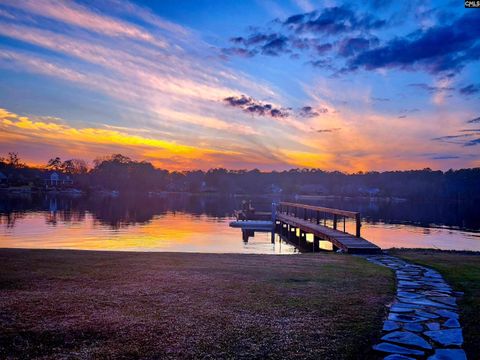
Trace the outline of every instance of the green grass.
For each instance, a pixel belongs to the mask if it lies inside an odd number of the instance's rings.
[[[386,268],[373,265],[360,258],[337,254],[309,254],[290,256],[165,253],[138,253],[0,249],[0,358],[255,358],[359,359],[374,357],[369,349],[379,335],[386,309],[385,304],[392,300],[394,292],[393,273]]]
[[[455,290],[464,292],[464,295],[459,302],[459,306],[461,315],[461,323],[464,329],[465,349],[469,359],[475,359],[480,353],[480,253],[431,250],[391,250],[389,253],[419,264],[433,268],[440,272],[449,283]]]

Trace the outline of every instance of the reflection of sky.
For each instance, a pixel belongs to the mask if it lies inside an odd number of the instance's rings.
[[[169,212],[163,215],[156,215],[148,223],[127,226],[115,229],[95,221],[91,214],[87,213],[84,220],[72,222],[58,220],[52,224],[52,214],[47,212],[31,212],[18,219],[13,227],[7,227],[6,223],[0,224],[0,248],[48,248],[71,249],[106,250],[199,252],[290,254],[295,252],[294,248],[275,237],[275,244],[271,243],[270,233],[256,232],[254,237],[250,237],[248,243],[243,243],[241,230],[227,226],[230,219],[209,217],[205,215],[195,216],[181,212]],[[392,225],[380,224],[363,224],[362,229],[362,236],[383,248],[399,247],[432,248],[480,251],[480,234],[439,228],[424,228],[405,225]],[[347,231],[352,229],[347,225]]]
[[[420,168],[429,166],[442,169],[479,166],[478,147],[480,143],[477,123],[467,123],[479,117],[480,75],[478,61],[480,11],[464,8],[462,1],[441,0],[426,2],[368,0],[360,2],[295,0],[273,1],[224,1],[192,0],[174,1],[8,0],[0,3],[0,152],[16,151],[29,163],[43,164],[52,156],[94,158],[100,154],[121,153],[171,169],[228,167],[239,168],[281,169],[295,167],[316,167],[349,171]],[[251,111],[225,103],[224,98],[242,96],[252,98],[257,110]],[[322,13],[327,27],[312,29],[305,18],[312,20]],[[291,114],[287,117],[261,112],[266,104]],[[303,26],[285,21],[293,15],[305,16]],[[238,56],[243,50],[254,56]],[[307,115],[298,109],[311,107]],[[244,39],[234,44],[232,38]]]
[[[50,224],[51,214],[43,212],[33,212],[15,222],[15,226],[7,228],[6,224],[0,225],[0,247],[78,249],[101,250],[150,251],[208,252],[223,253],[250,253],[289,254],[295,251],[293,247],[276,239],[275,244],[271,243],[270,233],[262,233],[258,232],[245,244],[242,239],[241,230],[228,227],[230,219],[226,218],[221,219],[204,216],[196,216],[179,212],[156,216],[150,221],[144,224],[134,225],[113,229],[94,220],[89,212],[83,221],[74,223],[61,221],[57,221],[55,225]]]
[[[373,224],[366,224],[362,226],[362,236],[372,242],[384,248],[400,247],[411,248],[436,248],[448,250],[465,250],[480,251],[480,233],[463,232],[463,231],[438,228],[425,228],[406,225]]]

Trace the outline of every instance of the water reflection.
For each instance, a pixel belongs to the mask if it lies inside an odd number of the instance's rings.
[[[247,233],[228,227],[234,209],[239,209],[245,197],[168,195],[161,197],[92,197],[88,198],[53,196],[23,197],[0,197],[0,247],[51,248],[164,251],[233,252],[258,253],[294,253],[296,249],[279,236],[261,232]],[[336,200],[318,200],[295,200],[301,202],[360,211],[364,218],[362,236],[382,247],[436,247],[448,249],[480,250],[480,238],[478,233],[441,228],[412,226],[417,225],[433,225],[480,230],[480,217],[477,210],[465,204],[423,204]],[[272,198],[252,198],[254,205],[259,211],[270,211]],[[346,223],[347,230],[354,224]]]

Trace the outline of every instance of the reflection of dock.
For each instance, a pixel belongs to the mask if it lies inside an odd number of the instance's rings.
[[[315,251],[320,250],[320,241],[327,240],[333,245],[333,249],[339,249],[345,252],[352,253],[373,253],[381,251],[379,247],[368,241],[360,236],[361,222],[359,213],[349,211],[285,202],[280,202],[277,207],[275,216],[277,232],[286,235],[286,239],[291,239],[292,235],[296,238],[296,242],[300,245],[304,246],[309,246]],[[351,218],[355,219],[355,236],[346,232],[345,224],[346,218]],[[307,240],[307,234],[313,234],[313,243],[308,245]],[[343,231],[340,230],[338,225],[343,221]],[[327,223],[331,223],[332,227],[327,226]]]

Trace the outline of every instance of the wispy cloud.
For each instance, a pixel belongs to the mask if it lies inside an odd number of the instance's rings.
[[[28,13],[62,22],[69,25],[79,27],[87,30],[105,35],[119,37],[125,37],[148,42],[161,47],[168,45],[162,40],[158,38],[144,29],[127,22],[96,13],[76,3],[68,1],[48,0],[14,0],[12,1],[7,1],[7,5],[24,11]]]

